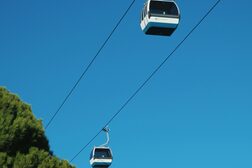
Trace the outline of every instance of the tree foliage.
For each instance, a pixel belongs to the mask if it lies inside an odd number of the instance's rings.
[[[12,94],[4,88],[0,87],[0,168],[73,168],[67,161],[58,159],[58,158],[52,155],[52,152],[50,152],[48,139],[46,138],[41,120],[37,120],[34,116],[29,105],[21,101],[17,95]]]

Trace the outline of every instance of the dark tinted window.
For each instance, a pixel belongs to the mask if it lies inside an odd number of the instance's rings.
[[[178,14],[178,10],[176,4],[174,2],[170,2],[156,1],[151,1],[150,4],[150,10],[151,14],[155,14],[168,15],[173,15],[177,16]]]
[[[143,20],[143,9],[141,12],[141,20]]]
[[[90,156],[90,160],[93,156],[93,151],[91,151]]]
[[[111,153],[109,149],[96,149],[95,152],[95,156],[93,157],[98,158],[111,158],[111,156],[112,158]]]

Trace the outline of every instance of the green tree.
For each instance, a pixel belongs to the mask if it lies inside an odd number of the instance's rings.
[[[12,94],[4,88],[0,87],[0,168],[74,168],[67,161],[58,159],[57,157],[53,155],[51,151],[50,151],[48,139],[46,138],[41,120],[37,120],[34,116],[29,105],[21,101],[17,95]]]

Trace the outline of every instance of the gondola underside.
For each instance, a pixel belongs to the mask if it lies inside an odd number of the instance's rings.
[[[171,36],[176,29],[177,28],[177,24],[166,24],[168,23],[162,24],[153,22],[149,22],[144,29],[145,34],[152,35],[158,35],[167,36]]]
[[[90,163],[92,164],[90,165],[96,168],[103,167],[103,166],[106,167],[107,165],[107,167],[111,165],[112,161],[112,159],[91,159]]]

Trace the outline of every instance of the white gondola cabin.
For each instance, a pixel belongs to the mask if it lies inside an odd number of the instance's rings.
[[[180,12],[178,7],[175,1],[171,0],[148,0],[144,5],[141,16],[141,21],[140,25],[142,30],[145,34],[154,35],[156,35],[171,36],[172,34],[176,29],[179,23],[180,19]]]
[[[90,165],[94,168],[108,168],[112,163],[113,158],[111,149],[108,147],[94,147],[92,151],[91,150],[90,159]]]

